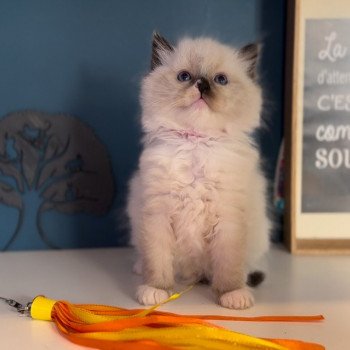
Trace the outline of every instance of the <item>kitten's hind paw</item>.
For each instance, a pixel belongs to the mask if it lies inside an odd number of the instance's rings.
[[[247,281],[247,285],[254,288],[258,286],[265,280],[266,276],[264,272],[260,271],[253,271],[248,274]]]
[[[254,298],[252,294],[248,289],[244,288],[240,289],[239,289],[228,292],[220,296],[219,301],[220,305],[227,308],[239,310],[244,309],[246,309],[254,305]]]
[[[136,294],[136,298],[140,304],[147,305],[152,305],[160,303],[164,301],[169,298],[170,294],[171,293],[165,290],[156,288],[146,285],[140,285],[137,290]]]

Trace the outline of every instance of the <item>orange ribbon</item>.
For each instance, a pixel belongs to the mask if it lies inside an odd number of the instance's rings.
[[[246,350],[325,350],[322,345],[295,340],[277,339],[262,339],[234,332],[208,322],[208,320],[271,322],[312,322],[324,320],[322,316],[273,316],[247,317],[204,315],[180,315],[172,313],[155,311],[156,306],[148,309],[125,309],[117,307],[100,305],[78,304],[74,305],[65,301],[54,301],[41,296],[34,299],[31,312],[33,318],[54,321],[60,333],[73,343],[102,350],[182,350],[227,350],[231,349]],[[176,294],[168,299],[172,300],[176,298],[181,294]]]

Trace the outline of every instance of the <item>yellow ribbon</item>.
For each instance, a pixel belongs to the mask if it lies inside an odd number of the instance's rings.
[[[192,286],[182,292],[174,294],[163,302],[144,310],[129,310],[115,307],[96,305],[75,305],[62,301],[56,301],[39,296],[34,299],[31,308],[31,315],[33,319],[54,321],[62,334],[75,343],[100,349],[121,349],[130,350],[147,348],[163,350],[168,349],[205,350],[286,350],[290,349],[297,350],[320,350],[325,348],[319,345],[294,340],[262,339],[225,329],[207,322],[203,319],[217,316],[185,316],[155,311],[159,306],[176,299],[192,288]]]

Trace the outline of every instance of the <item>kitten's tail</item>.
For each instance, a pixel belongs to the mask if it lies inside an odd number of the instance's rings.
[[[253,287],[253,288],[258,286],[264,281],[266,276],[264,272],[260,271],[254,271],[249,273],[247,278],[247,282],[246,282],[249,287]]]

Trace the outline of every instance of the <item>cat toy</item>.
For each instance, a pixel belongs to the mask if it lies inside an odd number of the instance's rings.
[[[92,348],[104,350],[225,350],[231,349],[240,350],[325,350],[322,345],[295,340],[275,339],[263,339],[235,332],[208,322],[207,320],[234,321],[273,322],[317,322],[323,320],[323,316],[272,316],[246,317],[203,315],[181,315],[167,312],[155,311],[159,306],[177,298],[184,292],[172,294],[167,300],[148,309],[127,309],[114,306],[87,304],[75,304],[65,301],[57,301],[39,295],[31,302],[26,305],[21,304],[12,299],[0,298],[19,312],[36,320],[53,321],[61,334],[70,341],[76,344]]]

